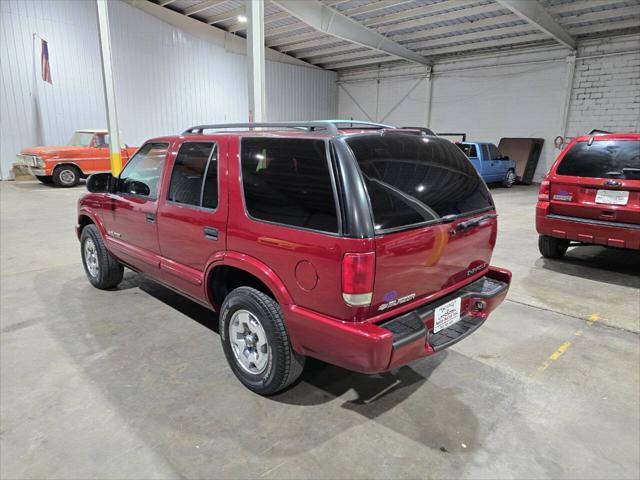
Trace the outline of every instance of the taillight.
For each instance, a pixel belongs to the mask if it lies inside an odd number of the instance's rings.
[[[549,201],[550,189],[550,182],[547,180],[542,180],[539,191],[538,196],[538,201]]]
[[[351,306],[367,306],[371,303],[373,288],[375,269],[375,253],[372,252],[368,253],[345,253],[342,264],[342,287],[343,297],[346,303]]]

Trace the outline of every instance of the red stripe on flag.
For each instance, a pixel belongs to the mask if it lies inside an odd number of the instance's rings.
[[[48,44],[45,40],[41,40],[42,53],[41,54],[41,68],[42,80],[52,84],[52,81],[49,61]]]

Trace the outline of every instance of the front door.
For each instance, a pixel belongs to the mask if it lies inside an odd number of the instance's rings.
[[[162,280],[195,299],[206,302],[205,282],[204,275],[206,267],[215,256],[225,250],[226,239],[227,206],[226,183],[226,159],[227,141],[214,141],[185,142],[173,146],[170,157],[176,159],[167,171],[166,188],[161,198],[158,214],[158,228],[160,247],[162,257],[160,267]]]
[[[115,194],[111,194],[111,212],[105,215],[104,219],[109,247],[119,258],[132,267],[156,276],[160,260],[157,226],[158,189],[165,159],[170,143],[148,143],[143,146],[121,172]]]

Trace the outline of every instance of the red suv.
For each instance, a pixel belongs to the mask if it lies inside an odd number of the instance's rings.
[[[363,373],[383,372],[444,349],[475,331],[506,296],[511,276],[510,271],[489,266],[497,234],[497,217],[491,195],[469,160],[449,141],[414,130],[348,122],[326,121],[297,123],[212,125],[193,127],[181,135],[155,138],[143,145],[116,179],[105,173],[89,177],[88,190],[79,200],[77,231],[87,278],[96,288],[114,288],[122,279],[124,266],[140,272],[219,313],[220,336],[227,359],[237,378],[254,392],[272,394],[290,385],[301,373],[306,355]]]
[[[536,225],[539,235],[539,248],[542,255],[549,258],[561,258],[569,246],[583,244],[597,244],[612,247],[640,250],[640,134],[605,134],[584,136],[574,139],[560,155],[541,184],[536,211]]]

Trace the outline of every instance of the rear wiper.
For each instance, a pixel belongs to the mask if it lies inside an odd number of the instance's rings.
[[[466,230],[475,226],[485,221],[491,219],[499,217],[497,214],[487,214],[480,217],[477,217],[460,223],[456,226],[456,230],[459,232]]]

